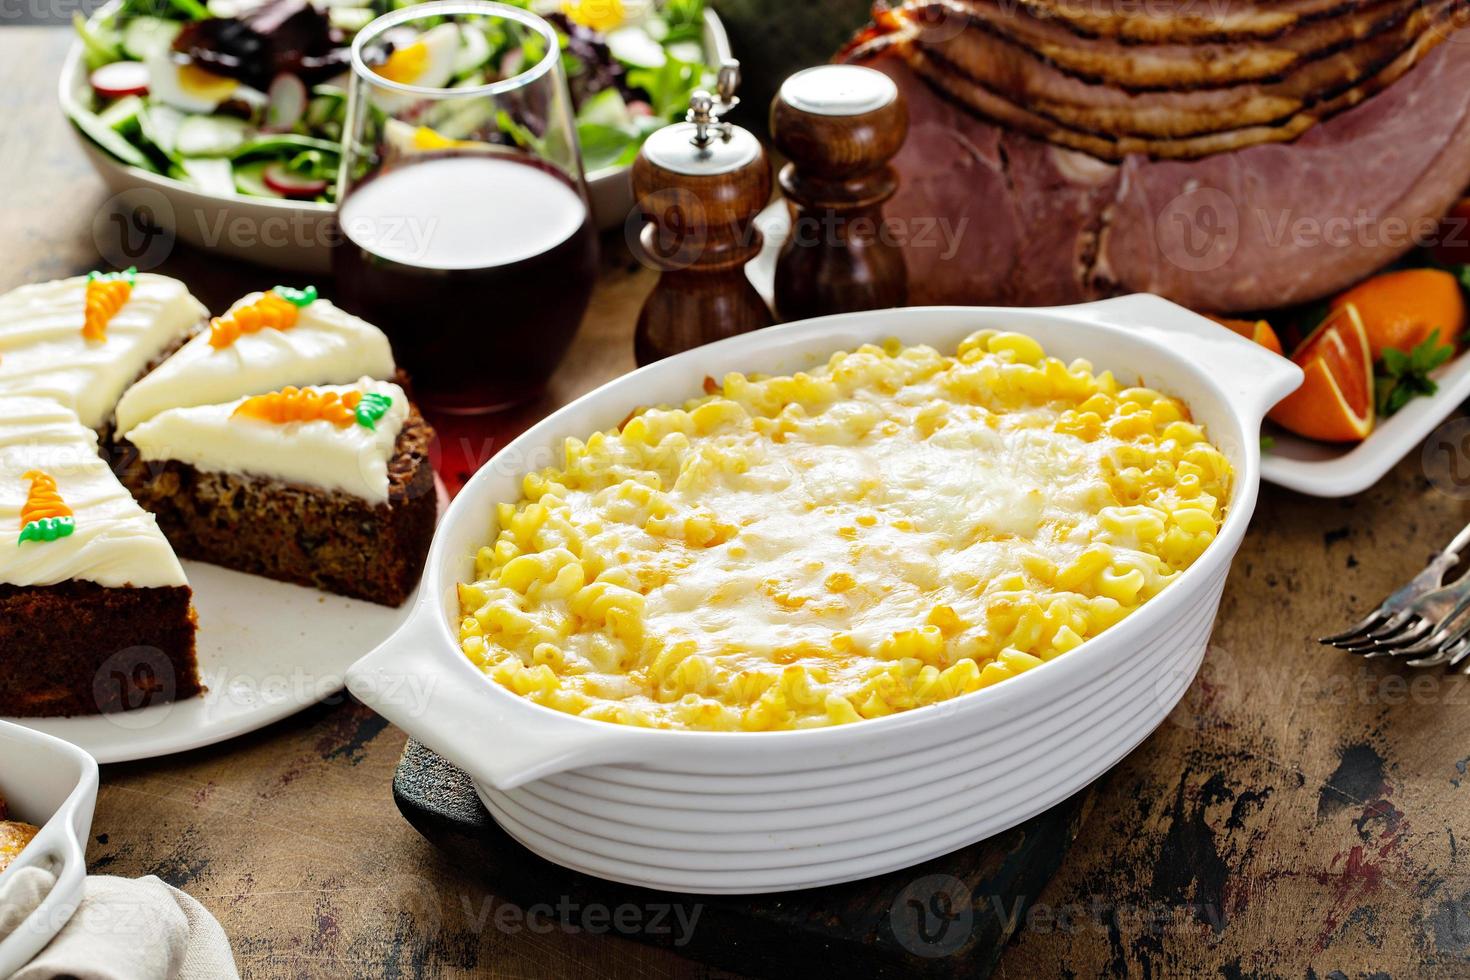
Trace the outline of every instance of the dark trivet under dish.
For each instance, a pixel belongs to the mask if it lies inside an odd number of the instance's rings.
[[[1090,806],[1090,789],[1000,835],[908,869],[853,883],[765,895],[742,896],[669,893],[611,882],[566,869],[536,857],[498,827],[480,801],[468,776],[416,741],[409,740],[394,777],[394,797],[401,812],[422,835],[501,898],[527,909],[538,904],[556,910],[632,907],[641,911],[632,929],[608,923],[609,932],[674,950],[708,965],[757,976],[789,975],[806,968],[834,975],[964,977],[988,976],[1030,905],[1059,866]],[[657,913],[675,905],[680,915]]]

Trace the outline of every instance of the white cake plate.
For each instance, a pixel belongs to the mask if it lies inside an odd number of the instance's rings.
[[[61,738],[89,752],[100,764],[148,759],[210,745],[263,728],[342,692],[346,668],[393,633],[416,604],[412,596],[398,609],[347,598],[193,561],[184,562],[198,616],[197,651],[201,678],[208,690],[201,696],[128,712],[76,717],[2,719]],[[417,695],[407,681],[396,695],[410,700]],[[448,500],[442,484],[436,480],[441,515]]]

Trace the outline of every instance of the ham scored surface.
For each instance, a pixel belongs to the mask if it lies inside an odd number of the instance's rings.
[[[1114,0],[1105,4],[1092,0],[1008,0],[1032,15],[1062,23],[1079,35],[1150,42],[1215,40],[1245,36],[1265,38],[1313,21],[1350,15],[1372,4],[1369,0],[1180,0]]]
[[[1349,46],[1399,29],[1422,7],[1434,5],[1421,0],[1377,0],[1365,5],[1359,16],[1304,20],[1263,37],[1225,38],[1151,44],[1081,36],[1074,28],[1049,16],[1029,12],[1014,0],[935,0],[916,11],[926,33],[941,41],[954,37],[954,28],[966,22],[981,25],[994,41],[1036,56],[1059,71],[1070,73],[1086,80],[1107,82],[1131,89],[1167,88],[1238,83],[1244,81],[1271,81],[1307,63],[1347,51]]]
[[[1450,34],[1386,88],[1320,121],[1311,118],[1291,142],[1260,142],[1191,159],[1162,159],[1160,155],[1120,154],[1110,160],[1027,134],[1014,120],[976,107],[976,95],[949,76],[921,77],[927,60],[881,44],[859,48],[853,58],[893,77],[907,101],[911,121],[908,141],[895,161],[901,187],[884,212],[903,231],[912,303],[1056,304],[1133,291],[1158,292],[1188,306],[1220,312],[1257,310],[1320,298],[1364,277],[1433,234],[1435,223],[1470,182],[1470,27]],[[1280,4],[1295,15],[1343,5]],[[1227,141],[1236,138],[1228,129],[1208,137]]]
[[[1175,139],[1259,126],[1289,126],[1298,114],[1322,118],[1395,82],[1436,39],[1428,30],[1452,17],[1460,0],[1439,0],[1433,3],[1413,3],[1400,22],[1346,48],[1304,61],[1274,80],[1140,91],[1093,82],[1053,66],[1045,56],[981,29],[962,30],[934,43],[916,43],[918,58],[942,59],[944,67],[928,75],[960,75],[994,97],[1003,91],[1016,108],[1037,118],[1029,131],[1071,129],[1083,138]],[[1157,59],[1143,56],[1136,46],[1106,60],[1115,65],[1146,63],[1157,68]],[[1211,59],[1201,52],[1195,55],[1196,63],[1209,64]],[[1056,139],[1077,149],[1089,147]],[[1184,156],[1163,147],[1166,156]]]

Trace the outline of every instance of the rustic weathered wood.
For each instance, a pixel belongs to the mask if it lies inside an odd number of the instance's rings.
[[[1230,579],[1206,667],[1174,717],[1107,777],[1061,871],[1039,894],[995,972],[1002,977],[1107,976],[1126,971],[1149,976],[1466,976],[1470,967],[1470,679],[1365,663],[1311,642],[1376,602],[1470,517],[1470,504],[1430,488],[1414,453],[1380,486],[1350,502],[1317,501],[1268,487]],[[496,927],[496,912],[509,905],[420,837],[395,809],[389,788],[405,737],[358,704],[335,700],[249,737],[168,759],[104,768],[89,857],[94,871],[125,875],[158,874],[197,895],[223,922],[245,977],[709,977],[712,971],[674,952],[607,936],[518,926]],[[76,149],[54,104],[54,80],[70,31],[7,26],[0,39],[0,289],[90,269],[98,260],[90,229],[108,195]],[[446,432],[447,446],[472,463],[551,406],[631,368],[631,321],[654,275],[610,247],[609,257],[581,335],[545,401],[499,420],[493,432]],[[227,265],[180,246],[162,268],[185,277],[213,309],[279,278],[269,270]],[[982,895],[975,915],[998,914]]]
[[[1417,450],[1376,487],[1352,500],[1322,501],[1267,486],[1232,572],[1203,670],[1167,723],[1112,772],[1064,868],[1038,897],[1043,912],[1022,933],[1002,967],[1018,976],[1046,975],[1064,962],[1076,977],[1148,971],[1155,975],[1465,976],[1470,970],[1470,884],[1463,844],[1469,838],[1470,677],[1361,660],[1313,642],[1365,612],[1412,574],[1470,518],[1470,496],[1452,497],[1428,485]]]

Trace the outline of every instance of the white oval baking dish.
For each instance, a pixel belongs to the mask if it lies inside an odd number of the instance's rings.
[[[0,892],[13,873],[30,866],[44,867],[56,877],[56,883],[41,905],[14,931],[0,943],[0,978],[18,970],[46,946],[72,915],[81,897],[86,872],[85,848],[91,826],[98,786],[98,767],[94,759],[84,751],[59,739],[8,722],[0,722],[0,791],[8,801],[13,818],[40,825],[39,833],[0,876]]]
[[[417,606],[402,630],[348,671],[349,690],[473,777],[486,806],[506,831],[541,856],[580,871],[648,887],[711,893],[767,892],[841,882],[909,866],[995,834],[1066,798],[1105,772],[1159,725],[1191,682],[1202,658],[1229,566],[1255,504],[1259,481],[1259,425],[1266,410],[1301,382],[1299,368],[1209,321],[1155,296],[1138,295],[1076,306],[1049,309],[919,308],[840,315],[760,330],[672,357],[613,381],[548,417],[502,450],[463,489],[439,525]],[[1027,332],[1062,359],[1084,357],[1128,383],[1144,383],[1183,398],[1236,468],[1236,482],[1220,534],[1199,560],[1160,595],[1102,635],[1054,661],[991,688],[933,706],[856,724],[796,732],[728,733],[647,730],[586,720],[534,705],[486,679],[457,648],[458,583],[470,577],[475,549],[493,537],[495,503],[519,499],[523,473],[558,461],[563,439],[614,426],[636,407],[681,402],[700,393],[702,378],[732,371],[786,373],[823,363],[831,352],[890,337],[951,351],[964,336],[983,327]]]

